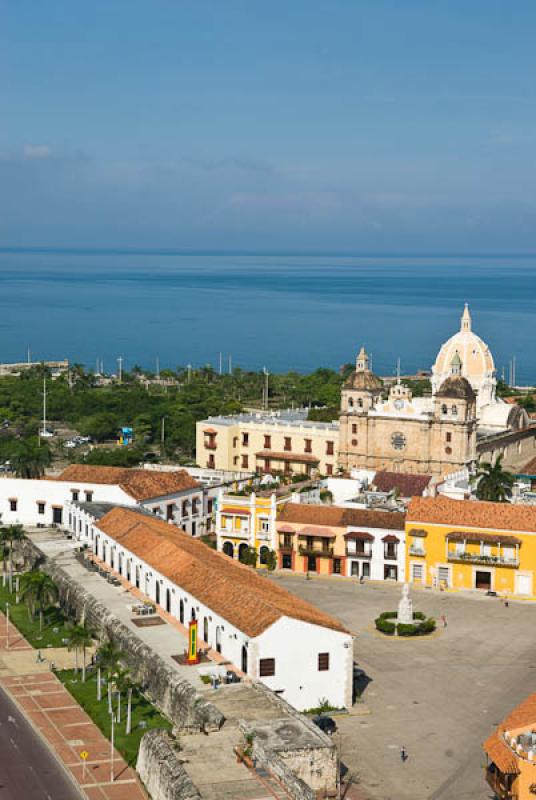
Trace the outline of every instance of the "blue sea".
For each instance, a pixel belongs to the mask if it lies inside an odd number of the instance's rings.
[[[0,249],[0,361],[25,360],[29,346],[34,359],[68,358],[94,368],[97,359],[103,359],[106,371],[115,371],[117,358],[122,355],[126,369],[139,364],[154,371],[157,357],[161,367],[210,363],[218,369],[220,351],[226,365],[231,354],[233,366],[274,371],[309,371],[321,365],[336,368],[353,359],[363,343],[372,355],[374,370],[382,374],[394,373],[398,356],[404,373],[430,367],[442,342],[458,329],[464,302],[469,302],[475,331],[488,343],[494,355],[499,375],[515,354],[517,362],[517,383],[536,382],[536,256],[420,256],[194,253],[164,251],[32,250]]]

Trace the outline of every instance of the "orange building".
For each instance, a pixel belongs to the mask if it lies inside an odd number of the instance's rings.
[[[499,800],[531,800],[536,794],[536,694],[532,694],[507,716],[492,735],[487,739],[483,746],[488,758],[486,777],[488,783]]]

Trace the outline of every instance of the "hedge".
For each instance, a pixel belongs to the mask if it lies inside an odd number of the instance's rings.
[[[410,624],[392,622],[397,619],[397,611],[383,612],[375,621],[376,629],[381,632],[387,635],[394,635],[396,630],[399,636],[404,636],[408,637],[426,635],[432,633],[436,627],[436,621],[432,618],[426,618],[425,614],[421,612],[413,612],[413,618],[420,621],[420,624]]]

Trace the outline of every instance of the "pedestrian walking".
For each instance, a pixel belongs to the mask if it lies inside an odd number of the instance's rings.
[[[405,763],[408,757],[407,752],[405,746],[402,746],[400,749],[400,756],[402,763]]]
[[[440,616],[441,622],[444,628],[447,628],[447,619],[445,615]]]

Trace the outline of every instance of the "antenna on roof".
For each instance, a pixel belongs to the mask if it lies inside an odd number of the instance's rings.
[[[399,356],[397,359],[397,373],[396,371],[397,377],[397,382],[398,386],[400,384],[401,368],[400,363],[401,365],[400,358]]]

